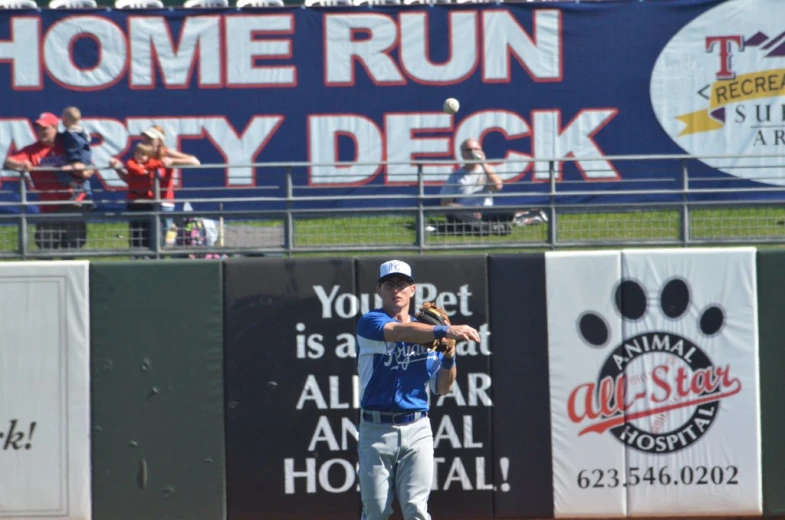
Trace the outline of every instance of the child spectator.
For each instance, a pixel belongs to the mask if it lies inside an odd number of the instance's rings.
[[[76,107],[71,106],[64,109],[61,117],[65,130],[61,135],[62,142],[66,157],[66,163],[76,170],[83,169],[92,164],[92,155],[90,147],[90,136],[81,125],[81,111]],[[91,191],[89,182],[81,176],[71,172],[63,171],[58,175],[58,179],[62,184],[67,185],[74,190],[70,200],[77,202],[91,199]]]
[[[127,161],[124,168],[118,159],[112,159],[110,163],[123,181],[128,185],[127,198],[127,212],[153,212],[155,208],[153,202],[155,196],[154,191],[156,173],[162,168],[170,168],[172,160],[166,157],[159,159],[154,158],[155,148],[147,144],[139,143],[134,150],[132,158]],[[142,219],[130,221],[130,230],[129,245],[133,248],[151,248],[154,231],[151,218],[147,217]]]

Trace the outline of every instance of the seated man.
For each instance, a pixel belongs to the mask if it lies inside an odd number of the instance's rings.
[[[511,225],[526,225],[540,223],[545,220],[545,215],[528,216],[522,212],[498,212],[480,211],[480,208],[487,208],[493,206],[493,193],[500,191],[503,186],[502,180],[496,173],[493,167],[485,162],[467,163],[452,173],[440,190],[442,196],[441,207],[456,207],[477,208],[472,211],[451,212],[447,214],[447,224],[436,228],[436,231],[462,234],[499,235],[507,235],[511,233]],[[485,161],[485,155],[476,139],[468,139],[461,144],[461,156],[466,161]]]

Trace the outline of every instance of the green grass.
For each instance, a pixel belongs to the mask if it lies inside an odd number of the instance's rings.
[[[294,217],[294,253],[298,256],[319,256],[379,254],[379,248],[404,254],[416,252],[415,218],[408,214],[339,216],[330,218]],[[593,213],[565,213],[558,216],[557,243],[588,249],[601,248],[610,243],[627,247],[644,246],[652,242],[667,242],[679,247],[682,230],[679,210],[620,211]],[[720,246],[724,242],[741,240],[766,247],[780,247],[780,242],[785,242],[785,208],[771,207],[696,209],[690,211],[689,232],[692,240],[708,241]],[[512,227],[512,234],[505,236],[442,236],[426,234],[425,245],[437,248],[425,251],[430,254],[451,254],[462,251],[483,252],[535,251],[552,249],[548,242],[548,225]],[[88,243],[84,251],[117,251],[115,258],[128,258],[128,228],[125,222],[90,222],[88,226]],[[15,225],[0,225],[0,253],[13,254],[18,253],[18,231]],[[237,222],[226,222],[228,226],[245,226],[251,228],[284,228],[281,219],[260,219]],[[282,249],[282,243],[271,243],[263,249]],[[34,257],[37,250],[31,243],[30,252]],[[349,249],[335,253],[336,248]]]

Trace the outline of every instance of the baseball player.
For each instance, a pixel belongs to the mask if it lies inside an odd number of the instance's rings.
[[[410,303],[416,291],[411,268],[406,262],[392,260],[381,264],[376,291],[382,297],[382,307],[362,315],[357,326],[358,364],[361,406],[358,449],[359,455],[358,476],[363,507],[362,520],[385,520],[393,513],[392,502],[396,495],[406,520],[430,520],[427,507],[433,476],[433,440],[428,411],[426,384],[435,395],[448,393],[456,377],[455,341],[448,342],[443,353],[426,345],[438,340],[462,340],[481,341],[478,332],[468,325],[432,325],[419,322],[410,313]]]

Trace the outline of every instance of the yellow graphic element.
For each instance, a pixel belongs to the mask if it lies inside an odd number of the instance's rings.
[[[676,119],[684,123],[685,127],[678,136],[680,136],[717,130],[723,127],[724,123],[710,115],[716,110],[735,103],[785,95],[785,69],[775,69],[777,70],[762,71],[741,75],[731,80],[720,80],[712,84],[709,108],[675,117]]]
[[[694,133],[699,133],[711,131],[719,129],[723,127],[723,123],[711,117],[708,110],[705,109],[675,117],[676,119],[682,122],[686,125],[685,127],[678,136],[686,135]]]

